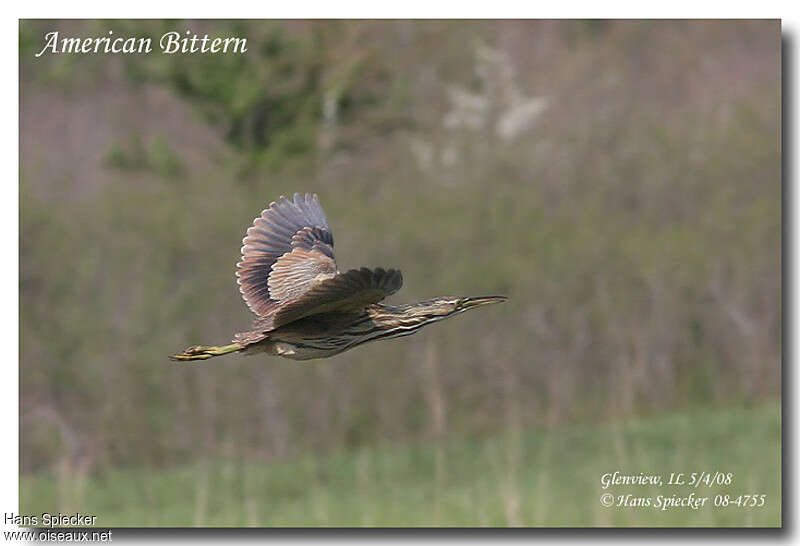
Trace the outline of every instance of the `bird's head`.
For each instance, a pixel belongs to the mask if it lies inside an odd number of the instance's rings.
[[[486,305],[508,301],[508,296],[479,296],[477,297],[462,297],[457,299],[455,312],[459,312]]]

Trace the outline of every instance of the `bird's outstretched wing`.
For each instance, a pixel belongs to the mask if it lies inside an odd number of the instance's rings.
[[[333,238],[317,196],[309,194],[294,194],[292,202],[284,197],[273,203],[256,218],[243,240],[242,257],[237,274],[240,290],[247,305],[259,317],[254,321],[253,331],[266,332],[309,315],[332,312],[344,313],[356,311],[371,303],[377,303],[403,286],[400,271],[362,268],[341,273],[337,272],[333,249]]]
[[[296,299],[304,294],[315,283],[335,276],[337,272],[333,249],[333,238],[324,213],[316,195],[295,193],[292,202],[282,196],[278,201],[274,202],[257,217],[243,239],[242,258],[238,264],[237,281],[246,304],[253,312],[262,317],[272,316],[284,302]]]
[[[276,313],[273,320],[275,327],[315,314],[326,313],[343,313],[360,311],[367,305],[378,302],[397,291],[402,285],[402,276],[400,271],[392,269],[386,270],[379,268],[373,269],[353,269],[316,284],[298,298],[282,306]]]
[[[402,276],[399,270],[378,268],[374,269],[363,268],[350,270],[317,283],[301,296],[290,301],[283,302],[271,313],[257,318],[251,330],[237,334],[232,341],[245,345],[259,342],[267,337],[269,332],[281,326],[312,315],[324,313],[345,313],[358,312],[367,305],[381,301],[387,296],[397,291],[402,285]]]

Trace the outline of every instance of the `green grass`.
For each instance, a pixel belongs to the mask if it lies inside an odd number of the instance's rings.
[[[435,444],[386,446],[271,462],[212,461],[173,469],[119,469],[84,478],[40,474],[21,477],[21,509],[23,514],[76,511],[97,515],[97,526],[507,526],[779,526],[781,522],[781,422],[779,402],[754,407],[702,410],[616,424],[502,433],[490,438],[449,440]],[[601,489],[601,475],[612,472],[662,474],[665,482],[671,472],[731,472],[734,480],[730,486],[675,487],[619,486]],[[605,492],[649,497],[691,494],[710,497],[704,509],[604,508],[598,500]],[[766,504],[759,508],[715,508],[712,503],[716,494],[766,494]]]

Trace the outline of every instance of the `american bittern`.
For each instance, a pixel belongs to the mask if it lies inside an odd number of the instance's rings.
[[[169,358],[181,361],[202,360],[234,352],[271,354],[297,360],[305,360],[330,357],[366,342],[410,335],[427,325],[483,305],[505,301],[505,296],[465,297],[442,297],[405,305],[387,305],[379,302],[402,287],[401,271],[390,269],[353,269],[341,274],[337,269],[333,252],[333,238],[324,213],[316,195],[295,194],[292,202],[284,197],[273,203],[256,218],[243,240],[242,257],[237,274],[240,290],[247,305],[257,316],[252,329],[236,334],[231,345],[219,346],[194,346]]]

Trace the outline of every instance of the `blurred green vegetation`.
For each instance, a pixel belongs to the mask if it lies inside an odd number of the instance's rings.
[[[20,25],[20,330],[21,468],[25,474],[54,472],[78,477],[130,467],[130,474],[197,461],[283,459],[307,453],[446,438],[457,446],[461,438],[523,428],[609,421],[681,409],[751,404],[779,397],[781,345],[780,26],[776,21],[21,21]],[[334,233],[339,268],[378,266],[401,268],[406,283],[394,302],[444,295],[507,294],[510,302],[438,325],[411,338],[367,346],[328,360],[303,363],[267,358],[227,358],[191,366],[170,364],[165,356],[194,343],[222,343],[251,322],[232,275],[245,229],[270,201],[297,191],[318,192]],[[248,37],[247,55],[35,56],[50,29],[77,36],[100,36],[112,28],[116,35],[158,36],[169,30]],[[700,444],[685,459],[716,461],[709,445]],[[375,513],[369,521],[395,521],[396,516]],[[45,478],[23,480],[24,491]],[[165,469],[164,480],[182,479]],[[355,521],[343,512],[335,521]]]
[[[292,461],[260,462],[222,458],[164,470],[120,468],[87,478],[65,479],[51,473],[22,478],[21,514],[79,511],[97,515],[98,526],[508,526],[781,526],[780,407],[773,403],[747,409],[726,409],[678,414],[597,427],[571,426],[553,430],[539,429],[477,439],[463,438],[423,444],[381,446],[324,454],[308,454]],[[637,497],[685,497],[691,494],[710,499],[700,509],[606,508],[600,504],[600,496],[609,492],[615,496],[631,494]],[[732,483],[728,486],[702,484],[697,487],[666,485],[672,473],[732,473]],[[601,486],[601,476],[618,471],[625,475],[662,474],[665,486]],[[734,499],[740,495],[766,495],[764,507],[714,507],[715,495],[727,495]]]

